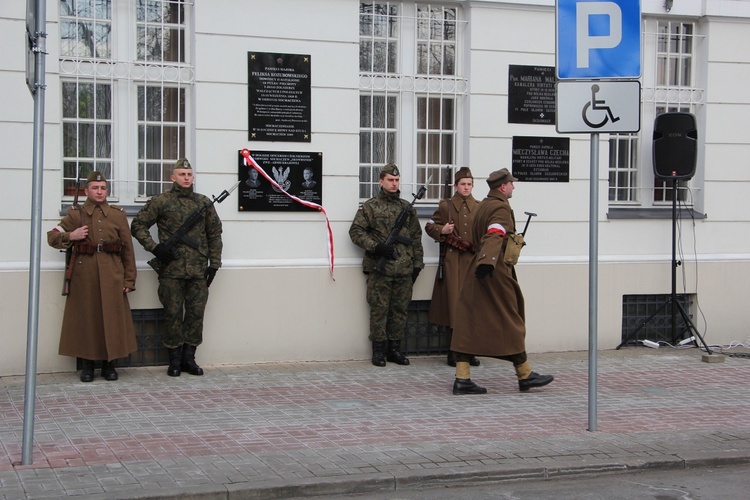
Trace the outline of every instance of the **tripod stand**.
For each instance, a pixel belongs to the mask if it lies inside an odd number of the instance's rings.
[[[676,258],[676,238],[677,216],[678,180],[673,172],[672,181],[672,244],[671,277],[671,294],[660,307],[643,322],[637,329],[632,332],[615,348],[619,349],[633,338],[637,338],[637,333],[644,327],[667,306],[671,306],[671,328],[672,340],[673,344],[677,340],[676,327],[677,314],[680,314],[689,332],[693,333],[695,346],[699,348],[698,341],[702,344],[708,354],[713,354],[708,346],[689,317],[681,303],[677,301],[676,284],[676,274],[677,268],[680,264]]]

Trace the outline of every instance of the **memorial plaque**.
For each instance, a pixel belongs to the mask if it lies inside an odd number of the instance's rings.
[[[556,80],[554,67],[544,66],[531,66],[509,65],[508,95],[508,123],[543,124],[555,124],[555,86]]]
[[[310,55],[278,54],[248,52],[248,68],[249,140],[258,141],[311,142],[311,100]]]
[[[512,146],[512,174],[521,181],[530,182],[569,182],[569,170],[570,142],[569,138],[561,137],[534,137],[514,136]]]
[[[238,152],[239,158],[238,178],[239,182],[238,207],[239,211],[298,211],[302,212],[314,210],[295,201],[284,193],[284,191],[303,200],[322,205],[322,152],[251,151],[252,158],[282,189],[277,188],[254,168],[245,164],[243,155]]]

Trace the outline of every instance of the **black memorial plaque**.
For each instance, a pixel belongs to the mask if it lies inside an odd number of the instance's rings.
[[[509,65],[508,95],[508,123],[537,124],[555,124],[555,68],[548,66],[531,66]]]
[[[288,193],[306,201],[322,205],[322,152],[251,151],[250,155],[260,167]],[[245,165],[244,157],[239,151],[239,160],[238,177],[239,183],[238,207],[239,211],[308,211],[313,210],[293,200],[259,173],[251,166]]]
[[[280,54],[248,52],[249,130],[249,141],[262,141],[311,142],[311,100],[310,55]]]
[[[514,136],[512,144],[512,174],[521,181],[532,182],[569,182],[569,174],[570,139],[563,137],[536,137]]]

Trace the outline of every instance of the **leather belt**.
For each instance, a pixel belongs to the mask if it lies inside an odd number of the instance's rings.
[[[76,243],[76,249],[79,254],[90,255],[101,252],[115,254],[121,253],[124,245],[121,241],[116,242],[95,244],[84,242]]]

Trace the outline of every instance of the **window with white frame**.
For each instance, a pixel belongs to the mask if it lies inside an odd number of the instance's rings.
[[[689,112],[695,114],[704,103],[705,93],[699,82],[698,67],[698,56],[704,36],[697,34],[695,24],[691,22],[645,19],[644,24],[643,43],[644,65],[642,80],[642,113],[640,134],[610,134],[609,139],[609,206],[655,207],[672,204],[672,184],[654,175],[652,161],[652,147],[653,125],[655,117],[666,112]],[[678,193],[678,199],[692,205],[694,201],[685,188]],[[699,190],[699,182],[695,178],[687,184],[693,190]]]
[[[379,189],[378,178],[380,169],[388,162],[397,162],[401,168],[402,190],[407,191],[430,180],[425,200],[433,201],[442,197],[442,185],[446,176],[460,160],[458,127],[463,97],[467,94],[468,84],[460,71],[459,49],[466,22],[459,20],[459,8],[423,3],[401,2],[360,2],[360,133],[359,196],[364,199],[376,195]]]
[[[189,124],[188,99],[195,78],[188,47],[193,0],[60,0],[60,63],[62,108],[63,192],[65,196],[72,195],[77,179],[83,179],[93,170],[101,170],[110,181],[110,195],[122,203],[136,202],[169,188],[171,168],[176,160],[186,155]]]

